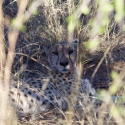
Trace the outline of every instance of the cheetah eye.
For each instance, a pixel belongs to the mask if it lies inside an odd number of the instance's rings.
[[[58,52],[54,51],[56,52],[51,52],[55,55],[58,55]]]
[[[69,54],[71,54],[76,50],[71,50],[70,49]]]

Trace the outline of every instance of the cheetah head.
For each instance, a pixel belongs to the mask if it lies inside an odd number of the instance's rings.
[[[76,72],[77,58],[77,52],[78,42],[79,44],[78,40],[74,40],[73,42],[69,42],[65,41],[58,42],[54,44],[50,47],[46,49],[46,53],[50,67],[51,67],[51,69],[57,72],[64,73],[72,73]]]

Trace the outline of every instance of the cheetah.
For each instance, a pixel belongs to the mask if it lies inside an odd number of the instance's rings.
[[[71,41],[73,42],[63,41],[54,43],[51,47],[46,46],[45,45],[44,50],[46,54],[49,65],[51,69],[48,74],[44,74],[44,76],[43,77],[42,73],[40,78],[29,78],[23,82],[19,82],[17,85],[17,81],[11,80],[11,84],[9,92],[9,96],[10,104],[14,107],[16,107],[17,113],[26,114],[31,114],[35,112],[37,113],[41,112],[45,112],[51,108],[54,107],[58,108],[64,111],[66,111],[68,107],[68,103],[74,103],[74,101],[77,101],[77,97],[74,99],[75,96],[80,95],[80,93],[89,94],[93,95],[96,93],[94,88],[90,84],[89,80],[85,79],[79,79],[77,73],[77,68],[78,44],[79,44],[78,40]]]

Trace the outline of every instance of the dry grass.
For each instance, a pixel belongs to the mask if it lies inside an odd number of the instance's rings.
[[[9,43],[8,52],[6,56],[5,50],[4,35],[3,31],[4,29],[3,25],[4,25],[3,21],[2,6],[3,2],[2,0],[0,4],[1,8],[0,7],[1,15],[1,45],[2,49],[1,54],[2,58],[1,59],[1,68],[0,76],[1,74],[0,83],[0,89],[1,94],[0,99],[0,124],[2,125],[15,124],[13,123],[17,124],[16,119],[13,114],[15,114],[14,113],[10,107],[9,104],[9,97],[8,99],[9,91],[9,86],[11,75],[11,70],[15,54],[15,48],[17,40],[17,38],[19,34],[19,28],[22,26],[23,22],[23,18],[21,19],[19,19],[23,14],[26,8],[28,1],[26,1],[24,5],[23,1],[18,4],[19,5],[19,9],[17,17],[14,25],[15,25],[13,29],[13,27],[9,27],[12,28],[8,33],[8,39]],[[16,23],[18,22],[18,27],[16,27]],[[12,118],[10,115],[12,112]],[[8,117],[10,117],[8,121],[7,122]]]
[[[81,62],[82,64],[86,62],[93,62],[94,67],[91,72],[91,66],[89,63],[85,65],[84,70],[85,75],[93,81],[93,85],[96,80],[94,79],[99,79],[98,71],[100,66],[104,64],[107,70],[107,74],[106,79],[108,84],[111,79],[110,75],[112,68],[107,68],[116,62],[125,62],[124,56],[125,54],[124,50],[125,34],[120,28],[123,23],[116,23],[114,19],[114,13],[112,10],[108,15],[110,22],[106,27],[103,33],[97,34],[102,22],[103,14],[102,9],[106,3],[110,2],[103,0],[100,6],[98,6],[96,0],[81,3],[80,1],[74,0],[46,0],[43,6],[39,6],[44,2],[41,0],[37,0],[31,5],[32,0],[31,0],[27,7],[27,10],[24,14],[24,16],[27,21],[21,20],[19,13],[17,15],[17,19],[21,26],[24,22],[26,27],[22,27],[22,31],[19,35],[19,30],[16,35],[8,35],[8,38],[4,34],[5,40],[9,39],[10,42],[12,37],[14,36],[15,44],[17,40],[16,50],[17,54],[14,62],[13,69],[13,73],[18,73],[21,65],[23,64],[27,65],[27,69],[24,73],[23,78],[26,78],[25,72],[29,72],[32,77],[32,72],[37,71],[41,73],[45,70],[43,64],[47,65],[46,64],[46,58],[44,61],[44,55],[41,55],[42,49],[42,44],[51,44],[51,43],[67,39],[71,39],[76,38],[80,40],[82,44],[80,45],[81,57]],[[112,93],[112,89],[109,89],[109,91],[103,93],[103,102],[101,106],[94,103],[91,100],[87,99],[81,107],[77,113],[73,111],[76,116],[73,124],[77,124],[84,125],[82,124],[90,125],[94,124],[95,125],[112,125],[116,124],[121,125],[124,123],[124,103],[118,104],[114,103],[111,98],[117,88],[122,88],[123,84],[124,76],[124,70],[118,71],[119,75],[118,76],[112,83],[117,84],[115,88],[112,87],[114,91]],[[62,125],[71,124],[64,119],[62,119],[62,113],[61,113],[55,109],[54,111],[50,111],[44,114],[40,114],[34,118],[30,118],[30,115],[24,118],[20,118],[21,123],[19,124],[33,125],[37,124],[42,125],[52,125],[64,124]],[[4,26],[6,35],[11,33],[7,31],[10,29],[10,23],[15,16],[16,18],[16,10],[20,7],[16,5],[16,1],[10,0],[9,4],[4,2],[3,12],[4,11],[5,22]],[[73,12],[76,17],[80,22],[76,27],[73,32],[69,33],[67,28],[68,24],[66,20]],[[91,51],[87,48],[85,50],[85,47],[88,43],[93,41],[96,38],[101,42],[95,52]],[[90,10],[89,15],[82,14],[80,10],[74,11],[78,6],[82,7],[88,5]],[[3,53],[4,44],[3,39],[2,40],[3,46],[0,46]],[[1,29],[0,35],[2,35],[0,38],[3,38],[3,32]],[[13,62],[6,61],[10,64],[10,69]],[[93,25],[92,23],[92,19],[95,19]],[[37,6],[35,6],[35,2],[38,2]],[[35,9],[38,8],[38,14]],[[4,60],[1,55],[1,61]],[[19,3],[21,4],[24,8],[23,3]],[[31,16],[34,11],[34,14],[31,18]],[[0,24],[3,23],[0,19]],[[6,49],[8,44],[6,43]],[[32,64],[34,67],[30,67]],[[85,71],[88,73],[87,75]],[[123,111],[122,113],[121,108]]]

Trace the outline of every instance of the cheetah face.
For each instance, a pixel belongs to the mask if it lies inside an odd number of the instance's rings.
[[[48,54],[47,52],[48,57],[48,61],[50,65],[50,66],[52,69],[53,70],[57,72],[66,73],[70,73],[68,72],[72,73],[76,71],[77,54],[77,50],[78,42],[77,40],[72,41],[74,42],[70,42],[64,41],[56,43],[48,49]]]

